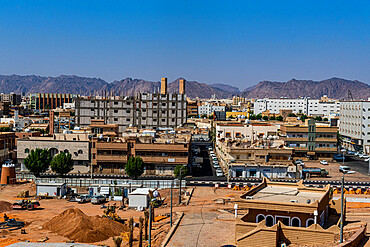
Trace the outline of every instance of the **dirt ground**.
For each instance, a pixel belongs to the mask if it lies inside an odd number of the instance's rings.
[[[59,235],[48,230],[43,229],[42,225],[47,222],[53,217],[60,214],[65,210],[71,208],[78,208],[84,212],[88,216],[102,215],[104,209],[101,209],[100,205],[93,205],[90,203],[80,204],[62,199],[45,199],[40,200],[41,208],[33,211],[14,210],[6,212],[9,217],[24,221],[26,225],[25,229],[27,234],[21,234],[20,230],[17,230],[10,232],[0,232],[0,247],[9,245],[13,243],[26,241],[37,242],[47,237],[48,238],[47,242],[66,242],[71,241],[67,238]],[[2,201],[7,201],[12,203],[18,200],[16,197],[19,192],[23,190],[30,190],[30,195],[35,195],[35,186],[27,182],[26,184],[12,185],[0,187],[0,197]],[[169,217],[159,222],[153,222],[152,239],[152,246],[159,246],[165,237],[170,227]],[[144,217],[144,213],[131,209],[129,210],[118,210],[118,215],[122,218],[127,219],[132,216],[137,224],[140,216]],[[170,212],[169,206],[164,206],[155,209],[155,215],[166,214]],[[174,198],[173,200],[174,212],[181,211],[185,206],[178,207],[178,197],[175,197],[175,191],[178,193],[179,190],[174,190]],[[105,241],[92,243],[98,245],[115,246],[111,237]],[[138,246],[138,239],[139,231],[138,227],[134,227],[134,246]],[[166,197],[166,203],[170,204],[169,190],[165,190],[161,192],[162,197]],[[122,246],[127,246],[127,235],[123,235],[124,240]],[[3,213],[0,213],[0,221],[4,221],[3,220]],[[174,214],[173,222],[177,219],[177,215]],[[144,240],[144,246],[147,246],[147,242]]]
[[[184,212],[185,214],[176,232],[170,241],[169,246],[219,246],[229,244],[234,244],[234,233],[235,229],[234,212],[234,199],[245,191],[235,191],[225,188],[197,187],[188,206],[178,206],[178,190],[174,189],[173,212]],[[98,205],[92,205],[91,203],[81,204],[60,199],[46,199],[40,201],[42,209],[31,211],[10,211],[6,213],[10,216],[26,222],[25,230],[27,234],[21,234],[20,230],[4,234],[0,233],[0,246],[6,246],[15,242],[28,240],[32,242],[36,242],[47,237],[47,242],[69,242],[68,238],[59,235],[48,230],[43,229],[42,225],[47,222],[53,217],[70,208],[79,208],[87,215],[91,216],[103,214],[103,209]],[[347,217],[348,221],[354,223],[360,220],[370,223],[370,203],[347,203]],[[13,185],[0,187],[0,197],[2,201],[13,202],[17,200],[16,195],[23,190],[30,190],[34,195],[35,187],[28,183],[27,184]],[[169,217],[161,221],[153,223],[152,239],[152,246],[159,246],[162,242],[169,230]],[[143,212],[130,209],[125,211],[119,210],[117,215],[128,220],[129,216],[134,218],[134,222],[138,222],[138,217],[143,216]],[[167,205],[155,209],[155,215],[170,213],[169,202],[169,190],[162,190],[160,193],[163,199],[165,196]],[[90,244],[100,245],[114,246],[112,238],[103,241]],[[139,230],[135,227],[134,234],[134,246],[139,245],[137,240]],[[219,198],[225,199],[225,204],[216,203]],[[126,238],[121,246],[128,246]],[[365,197],[365,195],[348,195],[346,196]],[[239,216],[245,213],[238,211]],[[176,214],[174,214],[174,222],[176,219]],[[144,246],[148,245],[144,240]],[[0,222],[2,215],[0,212]]]
[[[335,162],[328,162],[328,165],[323,165],[318,161],[304,161],[306,167],[317,167],[326,169],[329,173],[329,177],[326,178],[314,176],[311,177],[310,180],[341,180],[343,175],[339,170],[339,165],[340,167],[341,163]],[[358,172],[357,172],[353,174],[347,174],[345,175],[345,179],[349,181],[368,181],[370,180],[370,176],[364,175]]]

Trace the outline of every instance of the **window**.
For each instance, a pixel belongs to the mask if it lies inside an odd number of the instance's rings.
[[[314,219],[310,218],[308,219],[307,219],[306,223],[306,227],[308,227],[312,225],[313,223],[314,225]]]
[[[114,113],[118,113],[118,110],[114,110]]]
[[[25,153],[29,153],[29,149],[27,147],[25,150]]]
[[[175,102],[172,102],[172,106],[175,106]]]
[[[268,215],[267,217],[266,215],[266,226],[270,227],[274,225],[274,219],[272,215]]]
[[[258,214],[260,215],[257,215],[256,219],[256,223],[258,223],[264,220],[265,220],[265,216],[262,214]]]
[[[65,148],[64,153],[68,153],[70,152],[66,149]]]
[[[118,121],[118,118],[114,118],[114,121]]]
[[[301,225],[301,220],[297,217],[293,217],[291,221],[291,226],[300,227]]]
[[[115,100],[114,105],[118,105],[118,102],[116,101]]]
[[[130,113],[130,110],[126,110],[126,113]]]
[[[82,150],[78,150],[78,154],[83,154],[83,151]]]

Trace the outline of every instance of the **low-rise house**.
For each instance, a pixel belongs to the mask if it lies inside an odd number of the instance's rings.
[[[340,205],[340,200],[331,200],[330,184],[323,188],[309,188],[304,186],[302,182],[294,183],[270,182],[268,179],[264,178],[261,184],[241,195],[237,202],[239,209],[247,210],[246,214],[236,219],[235,235],[237,246],[275,246],[279,243],[302,245],[309,243],[315,245],[326,243],[334,243],[335,235],[339,234],[339,227],[335,224],[339,221]]]
[[[87,133],[83,133],[81,134],[55,134],[51,136],[30,136],[23,138],[17,139],[17,154],[18,162],[22,164],[32,149],[33,150],[37,148],[44,149],[48,149],[52,156],[62,152],[67,152],[71,154],[74,162],[74,170],[71,172],[78,173],[87,173],[90,169],[90,144],[89,137]]]

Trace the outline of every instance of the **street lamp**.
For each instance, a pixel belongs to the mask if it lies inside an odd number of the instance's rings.
[[[340,243],[343,243],[343,234],[344,216],[344,175],[347,174],[352,174],[356,172],[354,171],[350,171],[342,170],[343,174],[342,178],[341,191],[341,216],[340,221],[341,219],[340,226]]]
[[[182,168],[183,168],[187,165],[182,165],[180,169],[180,175],[179,173],[180,177],[179,192],[179,205],[181,205],[181,190],[182,176]]]

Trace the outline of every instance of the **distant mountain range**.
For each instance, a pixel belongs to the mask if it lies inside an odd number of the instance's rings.
[[[347,80],[339,78],[333,78],[321,81],[303,80],[297,80],[293,79],[286,82],[278,82],[264,81],[260,82],[256,85],[245,90],[241,94],[242,96],[248,98],[274,98],[285,97],[289,98],[308,97],[315,99],[321,98],[321,96],[326,95],[330,98],[337,99],[348,99],[348,90],[350,90],[354,99],[368,99],[370,96],[370,86],[362,82]]]
[[[297,80],[293,79],[286,82],[279,82],[263,81],[253,86],[247,88],[242,92],[236,87],[221,83],[207,84],[194,81],[187,81],[185,86],[187,96],[193,98],[211,98],[213,94],[218,98],[225,98],[237,95],[249,98],[262,98],[269,97],[273,98],[286,97],[291,98],[304,97],[319,98],[324,95],[337,99],[347,99],[349,89],[355,99],[367,99],[370,95],[370,85],[361,82],[348,80],[337,78],[332,78],[323,81],[301,80]],[[98,78],[92,78],[62,75],[57,77],[48,77],[32,75],[25,76],[15,75],[0,75],[0,92],[5,93],[13,92],[18,94],[22,93],[74,93],[84,95],[88,95],[96,93],[101,94],[103,91],[112,92],[117,95],[133,95],[137,92],[158,92],[160,89],[160,82],[128,78],[110,83]],[[168,92],[178,92],[179,78],[168,84]]]

